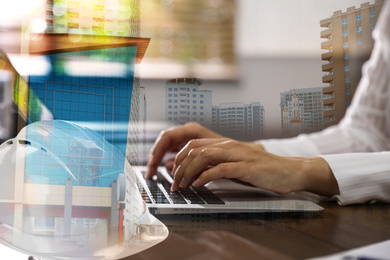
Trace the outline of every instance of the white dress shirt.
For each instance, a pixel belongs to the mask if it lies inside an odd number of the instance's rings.
[[[302,135],[295,138],[275,140],[265,140],[259,141],[268,152],[283,156],[300,156],[304,157],[317,156],[323,157],[331,168],[339,186],[340,195],[335,196],[340,205],[381,201],[390,203],[390,0],[384,6],[373,34],[375,45],[370,58],[363,68],[363,75],[356,92],[351,105],[346,111],[346,115],[338,125],[326,129],[318,133]]]

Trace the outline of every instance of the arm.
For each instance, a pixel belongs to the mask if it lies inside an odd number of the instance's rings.
[[[351,107],[347,110],[346,116],[338,125],[317,133],[309,135],[302,135],[296,138],[284,140],[266,140],[260,142],[267,151],[284,156],[314,156],[322,154],[322,158],[327,162],[332,170],[340,189],[340,195],[336,197],[341,205],[356,203],[362,203],[372,200],[378,200],[390,202],[390,103],[390,25],[390,6],[388,2],[384,7],[375,34],[376,43],[370,59],[365,65],[363,71],[363,76],[353,100]]]

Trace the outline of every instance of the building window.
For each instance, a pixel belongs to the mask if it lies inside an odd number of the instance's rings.
[[[344,60],[349,60],[349,53],[345,53],[344,56]]]
[[[360,44],[358,45],[362,44],[362,39],[360,38],[361,39],[357,39],[357,44]]]
[[[193,92],[196,92],[196,88],[193,88]]]
[[[175,109],[177,109],[179,107],[175,105],[174,108]]]
[[[370,14],[370,18],[375,18],[376,16],[376,12],[375,11],[371,11]]]
[[[170,97],[172,97],[172,94],[167,95]]]
[[[194,117],[196,114],[196,112],[193,112]]]
[[[350,83],[350,77],[346,77],[345,79],[345,83],[348,84]]]
[[[169,103],[172,103],[172,100],[168,100]]]
[[[178,89],[176,88],[174,88],[174,91],[178,91]]]
[[[200,116],[201,114],[203,117],[204,113],[205,112],[200,112]]]
[[[171,115],[172,113],[172,111],[169,111],[168,114]]]
[[[349,72],[350,69],[349,65],[345,65],[347,66],[344,66],[344,72]]]
[[[204,107],[202,106],[200,106],[200,109],[204,109]]]
[[[342,26],[347,25],[347,19],[346,18],[342,20],[342,25],[344,25]]]
[[[169,105],[168,108],[171,109],[172,109],[172,105]]]
[[[349,31],[345,30],[343,32],[343,37],[344,37],[348,36],[348,32]]]
[[[196,106],[191,107],[194,109],[196,109]]]
[[[202,104],[205,102],[202,100],[199,102]]]
[[[348,48],[348,42],[344,42],[343,45],[344,50],[346,48]]]
[[[373,23],[369,26],[371,26],[371,30],[374,30],[376,23]]]
[[[351,95],[351,89],[346,89],[346,95],[349,96]]]
[[[169,119],[171,122],[172,118],[173,117],[168,117],[168,121]]]
[[[201,94],[200,97],[201,98],[203,98],[205,96]]]
[[[358,34],[362,32],[362,27],[360,26],[358,27],[357,28],[357,32]]]
[[[169,91],[172,91],[172,88],[169,88]]]
[[[174,99],[174,103],[177,103],[179,101],[175,100]]]
[[[362,21],[361,20],[361,15],[357,15],[356,18],[356,22]]]
[[[193,103],[196,104],[196,100],[193,100]]]

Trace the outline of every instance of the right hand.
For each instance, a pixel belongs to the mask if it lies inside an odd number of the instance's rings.
[[[167,130],[161,132],[154,144],[149,155],[148,160],[147,167],[146,178],[152,178],[157,172],[157,168],[164,156],[168,152],[172,152],[176,153],[180,151],[189,141],[194,139],[211,138],[222,138],[224,137],[204,127],[197,123],[191,122],[184,125],[171,128]],[[167,159],[166,165],[168,169],[172,168],[174,162],[174,158]]]

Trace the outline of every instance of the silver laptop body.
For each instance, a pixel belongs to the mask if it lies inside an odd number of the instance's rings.
[[[170,187],[173,179],[164,167],[159,167],[159,172],[158,177],[153,180],[145,180],[143,176],[146,169],[145,167],[134,167],[138,181],[139,190],[151,213],[156,214],[197,214],[220,213],[254,213],[277,212],[318,212],[323,211],[323,208],[311,201],[297,194],[281,195],[239,183],[226,179],[217,180],[207,184],[204,188],[196,189],[192,187],[175,192],[170,191]]]

